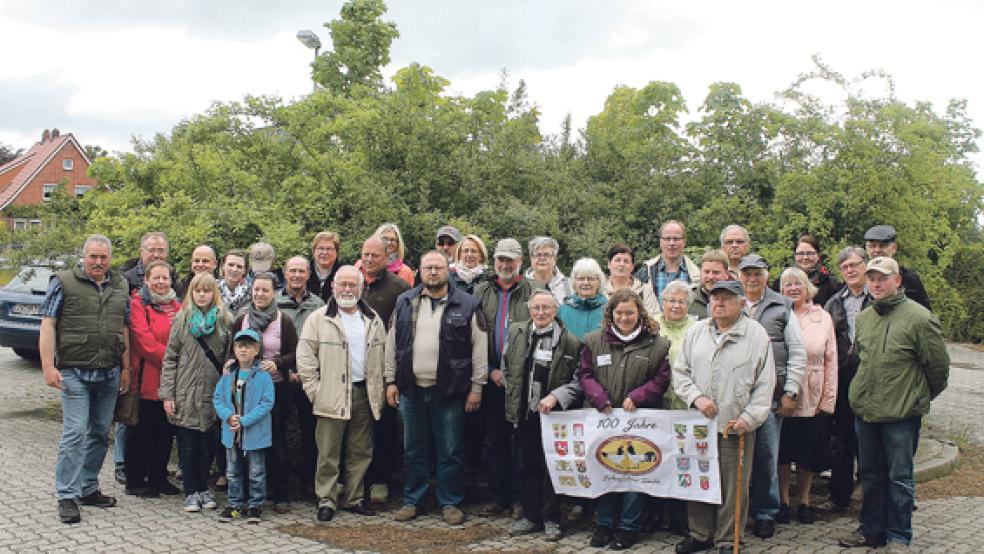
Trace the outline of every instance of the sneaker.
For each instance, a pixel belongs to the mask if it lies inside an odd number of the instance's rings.
[[[389,493],[388,485],[383,483],[378,483],[370,486],[370,502],[378,504],[385,503],[388,501]]]
[[[442,514],[445,521],[450,525],[460,525],[464,522],[465,518],[464,514],[461,509],[456,506],[450,505],[442,508]]]
[[[879,541],[874,538],[866,536],[858,530],[855,530],[851,532],[838,537],[837,541],[840,546],[849,548],[858,547],[878,548],[884,545],[884,543]]]
[[[58,514],[61,522],[66,524],[77,523],[81,521],[81,516],[78,504],[74,499],[62,499],[58,501]]]
[[[677,554],[689,554],[709,550],[713,547],[713,540],[711,540],[704,542],[698,540],[690,534],[674,547]]]
[[[779,511],[775,519],[776,523],[785,524],[790,523],[791,519],[791,512],[789,504],[781,504]]]
[[[754,527],[753,534],[762,539],[768,539],[774,536],[776,522],[771,519],[764,519],[754,521]]]
[[[97,490],[85,496],[79,498],[79,503],[82,505],[103,508],[107,508],[115,506],[116,502],[116,498],[114,497],[102,494],[100,490]]]
[[[567,520],[569,522],[578,522],[584,519],[585,512],[584,507],[580,504],[574,504],[568,513]]]
[[[523,518],[513,523],[509,528],[509,532],[510,536],[520,536],[544,530],[545,526],[544,524],[535,522],[526,518]]]
[[[910,552],[910,547],[902,542],[892,541],[887,543],[886,547],[884,548],[883,552],[889,553],[896,552]]]
[[[418,511],[416,506],[408,505],[404,505],[394,514],[393,518],[395,521],[402,522],[412,520],[418,516]]]
[[[329,505],[325,505],[318,508],[317,517],[317,521],[327,522],[332,520],[336,511]]]
[[[619,529],[614,532],[614,540],[611,547],[614,550],[625,550],[630,548],[638,542],[638,532]]]
[[[198,493],[201,503],[202,508],[209,509],[217,509],[217,503],[213,495],[209,490],[205,490]]]
[[[607,547],[612,542],[613,536],[613,532],[611,528],[604,526],[598,526],[592,535],[589,543],[591,547],[600,548]]]
[[[261,522],[262,516],[262,509],[259,507],[248,507],[246,514],[246,522],[250,524],[257,524]]]
[[[563,534],[559,523],[547,521],[549,522],[544,522],[544,540],[551,542],[557,542],[562,538]]]
[[[189,512],[197,512],[201,511],[202,507],[202,500],[199,493],[193,493],[187,496],[184,505],[184,511]]]
[[[811,507],[807,504],[800,504],[797,511],[797,517],[798,521],[802,524],[810,524],[814,523],[815,519],[815,515]]]
[[[221,522],[230,522],[241,517],[242,513],[238,507],[228,506],[223,509],[223,511],[219,514],[218,519]]]
[[[285,514],[291,512],[291,504],[288,502],[274,502],[272,508],[275,513],[280,514]]]
[[[126,485],[126,473],[124,467],[117,467],[114,472],[115,480],[121,485]]]

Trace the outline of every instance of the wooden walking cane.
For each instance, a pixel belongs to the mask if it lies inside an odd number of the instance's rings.
[[[744,453],[744,443],[745,435],[738,433],[738,469],[737,474],[736,497],[734,515],[734,525],[733,554],[738,554],[739,552],[742,494],[743,461]],[[728,430],[733,428],[733,423],[729,421],[723,432],[724,439],[728,437]]]

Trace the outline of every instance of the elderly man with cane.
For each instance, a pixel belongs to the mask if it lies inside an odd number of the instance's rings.
[[[718,546],[721,553],[737,552],[748,511],[747,489],[754,449],[754,432],[768,417],[776,378],[772,350],[768,334],[762,326],[743,314],[743,288],[736,280],[717,281],[710,290],[709,318],[692,326],[685,335],[679,356],[673,363],[673,386],[677,395],[708,418],[716,418],[720,432],[718,439],[718,455],[722,503],[718,506],[688,501],[689,536],[676,545],[675,552],[683,554],[708,550]]]

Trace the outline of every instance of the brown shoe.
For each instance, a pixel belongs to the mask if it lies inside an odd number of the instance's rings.
[[[418,516],[418,511],[416,506],[410,505],[405,505],[399,509],[393,516],[394,521],[402,522],[412,520]]]
[[[444,507],[442,510],[444,520],[450,525],[459,525],[463,523],[465,518],[464,513],[456,506],[450,505]]]

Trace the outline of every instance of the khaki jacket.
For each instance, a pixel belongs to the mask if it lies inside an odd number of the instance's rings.
[[[727,332],[719,346],[715,340],[714,319],[701,320],[689,328],[684,337],[681,352],[672,365],[673,386],[676,393],[690,407],[701,394],[710,398],[716,403],[718,428],[722,432],[729,421],[739,416],[754,430],[768,418],[776,377],[773,352],[768,334],[761,325],[743,315]]]
[[[316,310],[309,316],[301,333],[297,348],[296,365],[305,392],[312,403],[314,415],[341,420],[350,420],[352,411],[352,390],[350,360],[348,352],[349,346],[335,300],[331,299],[327,305]],[[366,388],[372,414],[376,421],[380,418],[385,395],[383,376],[386,333],[384,322],[364,301],[360,300],[358,306],[366,325],[366,344],[357,347],[366,347]]]
[[[158,393],[160,400],[173,400],[175,404],[175,416],[167,418],[173,425],[203,432],[213,428],[217,421],[213,403],[214,392],[221,375],[190,331],[184,313],[180,313],[173,321],[165,354],[162,363],[160,386]],[[223,362],[229,336],[228,324],[219,320],[213,333],[202,338],[218,361]]]

